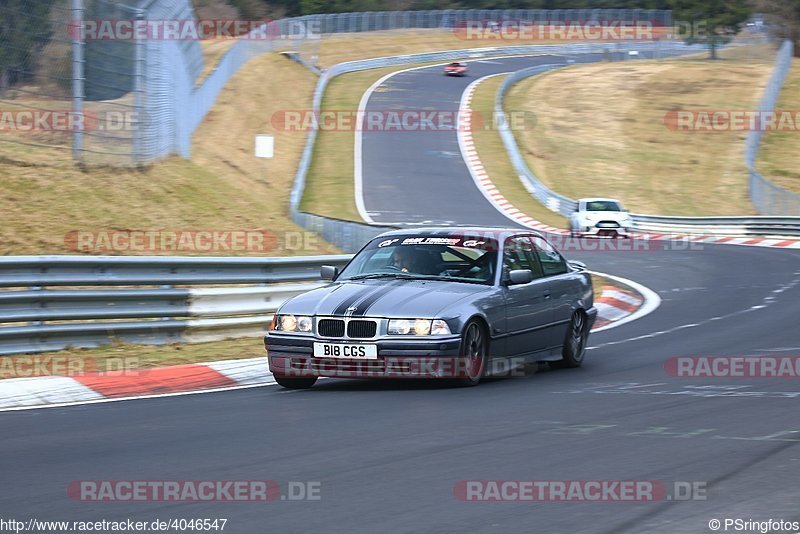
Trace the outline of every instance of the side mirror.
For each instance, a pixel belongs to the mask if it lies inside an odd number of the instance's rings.
[[[583,262],[575,260],[572,260],[568,261],[569,266],[574,270],[579,271],[586,271],[587,269],[587,265]]]
[[[334,280],[338,276],[339,272],[338,267],[327,265],[321,266],[320,275],[323,280]]]
[[[533,274],[531,270],[527,269],[518,269],[509,271],[509,284],[512,285],[527,284],[533,280]]]

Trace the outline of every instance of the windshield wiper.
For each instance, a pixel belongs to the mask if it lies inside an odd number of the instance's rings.
[[[483,284],[487,281],[477,278],[461,277],[457,276],[447,275],[433,275],[429,276],[425,276],[427,280],[442,281],[447,281],[468,283],[472,283]]]
[[[414,279],[421,278],[407,273],[397,272],[399,273],[373,273],[357,275],[351,276],[348,280],[374,279],[380,278],[393,278],[410,279]]]

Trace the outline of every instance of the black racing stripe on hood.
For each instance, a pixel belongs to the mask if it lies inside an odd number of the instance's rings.
[[[371,306],[376,302],[384,297],[400,285],[407,282],[403,280],[396,280],[386,286],[382,287],[383,291],[373,293],[366,296],[363,300],[358,303],[358,307],[352,316],[365,316]]]
[[[356,302],[372,294],[380,291],[385,288],[383,286],[373,287],[366,286],[360,291],[358,291],[348,298],[344,299],[332,312],[332,316],[341,316],[345,314],[346,310]]]

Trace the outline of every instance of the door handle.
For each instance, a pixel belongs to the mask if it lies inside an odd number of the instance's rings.
[[[551,293],[550,291],[546,291],[542,294],[544,295],[544,299],[550,299],[551,295]]]

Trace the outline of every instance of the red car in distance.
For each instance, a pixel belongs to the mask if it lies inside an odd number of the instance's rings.
[[[445,75],[450,76],[462,76],[466,75],[468,68],[466,63],[462,62],[453,62],[445,66],[444,71]]]

